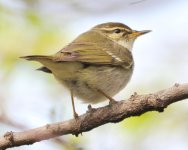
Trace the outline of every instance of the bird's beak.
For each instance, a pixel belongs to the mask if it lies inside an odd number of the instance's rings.
[[[133,30],[133,33],[132,31],[131,36],[135,37],[135,38],[144,34],[151,32],[151,30],[147,30],[139,31]]]

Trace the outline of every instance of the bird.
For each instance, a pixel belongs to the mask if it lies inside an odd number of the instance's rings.
[[[117,101],[112,97],[115,95],[125,87],[131,78],[134,68],[134,60],[132,54],[132,50],[135,39],[140,36],[151,31],[149,30],[144,30],[140,31],[134,30],[122,23],[116,22],[107,22],[95,26],[80,35],[74,40],[69,44],[56,53],[51,55],[34,55],[24,56],[20,57],[27,60],[36,61],[43,65],[38,70],[48,73],[53,74],[56,80],[57,80],[67,88],[69,89],[72,103],[73,113],[74,118],[78,118],[78,115],[75,109],[74,98],[77,97],[85,103],[91,104],[95,104],[104,101],[108,99],[110,105]]]

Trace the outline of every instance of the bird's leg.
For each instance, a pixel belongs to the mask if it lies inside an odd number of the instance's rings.
[[[109,104],[111,105],[117,102],[116,101],[116,100],[112,98],[112,97],[108,95],[100,89],[97,90],[103,95],[110,100]]]
[[[74,118],[77,119],[78,118],[78,114],[76,113],[75,108],[74,100],[73,91],[71,89],[70,93],[71,91],[71,98],[73,111]]]

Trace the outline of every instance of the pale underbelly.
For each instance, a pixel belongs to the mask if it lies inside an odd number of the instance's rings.
[[[81,69],[77,74],[77,79],[73,80],[66,80],[62,82],[65,86],[71,89],[76,97],[77,97],[81,100],[86,103],[97,103],[106,100],[107,98],[98,91],[98,89],[102,90],[104,92],[108,95],[112,97],[125,87],[129,81],[132,75],[132,70],[127,70],[121,67],[97,66],[98,67],[93,66],[86,69]]]

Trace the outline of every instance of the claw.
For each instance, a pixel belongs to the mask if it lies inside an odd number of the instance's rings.
[[[110,107],[111,106],[117,103],[117,101],[113,99],[112,98],[109,102]]]
[[[92,113],[97,109],[93,108],[92,107],[89,103],[87,113]]]
[[[78,119],[79,117],[77,113],[75,111],[74,113],[74,119]]]

